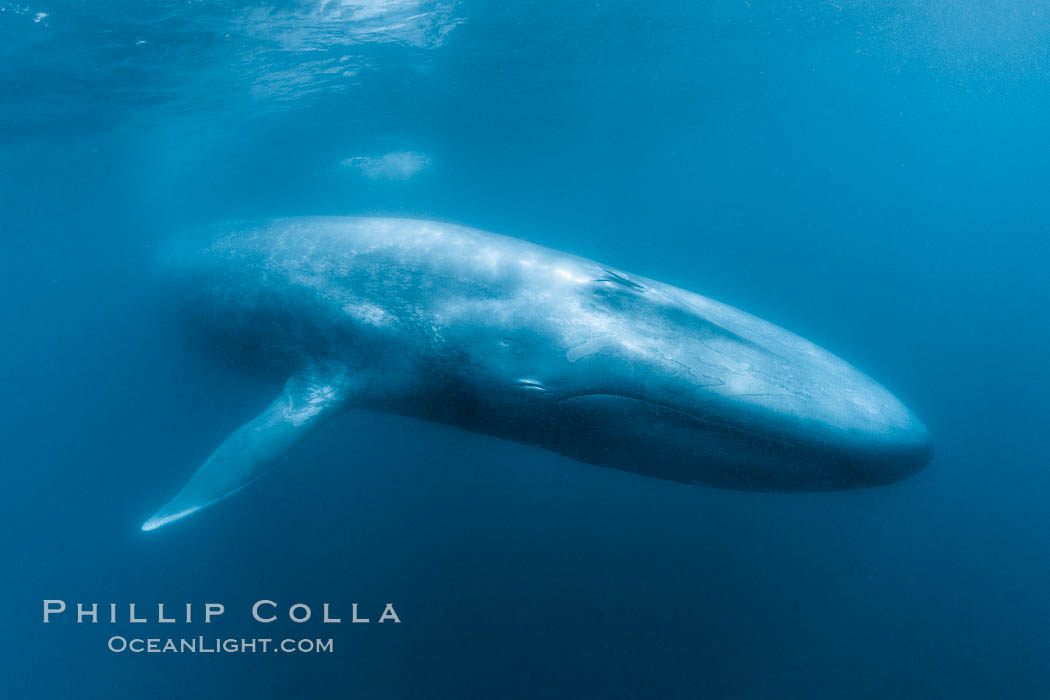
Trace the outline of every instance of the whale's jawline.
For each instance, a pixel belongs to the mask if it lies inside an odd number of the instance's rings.
[[[816,435],[807,440],[798,435],[754,429],[706,415],[698,415],[658,401],[609,392],[575,394],[557,400],[563,412],[557,421],[567,427],[550,431],[555,437],[540,444],[580,461],[672,481],[737,490],[767,492],[815,492],[879,486],[891,483],[920,470],[933,457],[930,445],[899,446],[873,444],[862,453],[853,445],[841,447]],[[645,442],[662,448],[643,452],[630,449],[639,431],[646,431]],[[580,435],[590,432],[597,438],[581,442]],[[602,424],[616,427],[604,431]]]

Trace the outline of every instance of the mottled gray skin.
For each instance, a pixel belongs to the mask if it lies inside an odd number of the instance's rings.
[[[313,366],[344,366],[353,387],[345,406],[403,414],[537,446],[586,462],[676,481],[747,490],[821,490],[860,487],[895,481],[924,467],[931,455],[930,436],[918,419],[885,389],[846,363],[809,342],[764,321],[708,298],[583,259],[514,239],[448,224],[415,220],[367,218],[302,218],[223,227],[201,246],[186,242],[169,251],[194,332],[213,338],[213,345],[233,352],[237,361],[288,376]]]

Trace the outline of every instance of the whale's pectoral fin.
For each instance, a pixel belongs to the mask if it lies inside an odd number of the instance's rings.
[[[282,395],[254,419],[241,427],[226,439],[205,462],[176,496],[141,526],[144,531],[153,530],[198,511],[230,495],[275,466],[290,450],[333,415],[345,407],[353,394],[354,383],[342,366],[327,365],[322,367],[316,366],[292,376],[287,382]]]

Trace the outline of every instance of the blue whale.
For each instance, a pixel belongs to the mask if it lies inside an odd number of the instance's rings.
[[[253,420],[237,429],[212,454],[178,494],[141,527],[153,531],[228,496],[268,470],[332,416],[354,408],[383,411],[441,423],[549,450],[584,462],[668,480],[742,490],[788,491],[848,489],[890,483],[920,470],[932,457],[931,437],[922,423],[886,389],[832,354],[776,326],[711,299],[591,261],[515,239],[450,224],[410,219],[333,217],[287,219],[222,226],[175,242],[164,254],[182,314],[195,337],[243,367],[284,379],[284,391]]]

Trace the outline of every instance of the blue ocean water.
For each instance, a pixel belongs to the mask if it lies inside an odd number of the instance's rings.
[[[14,698],[338,697],[1037,698],[1050,696],[1050,478],[1045,440],[1049,406],[1050,63],[1047,7],[1032,1],[527,2],[307,0],[260,6],[236,2],[27,2],[0,4],[0,205],[3,356],[3,639],[0,643],[0,696]],[[201,359],[160,306],[154,262],[157,247],[189,227],[217,220],[304,214],[373,214],[438,218],[524,238],[704,293],[789,328],[845,358],[890,388],[926,422],[936,440],[936,458],[924,472],[892,486],[837,494],[757,494],[688,487],[580,464],[542,451],[406,419],[359,412],[341,418],[248,490],[183,524],[148,534],[138,529],[226,435],[271,400],[279,388]],[[229,612],[214,626],[174,625],[172,634],[334,637],[332,655],[134,655],[107,652],[109,635],[138,633],[132,624],[41,624],[41,601],[50,598],[100,603],[224,602]],[[401,625],[247,624],[245,610],[260,598],[369,612],[395,602]]]

